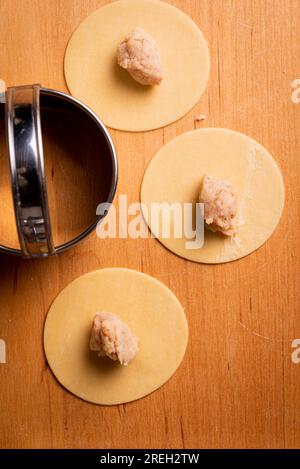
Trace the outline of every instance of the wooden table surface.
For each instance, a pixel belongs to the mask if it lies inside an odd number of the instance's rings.
[[[300,337],[299,291],[300,279],[300,180],[300,104],[292,103],[292,81],[300,77],[300,25],[299,0],[173,0],[168,2],[180,8],[197,22],[209,43],[212,65],[208,87],[201,100],[191,112],[179,121],[163,129],[139,134],[110,131],[118,152],[120,171],[118,193],[128,193],[129,202],[138,201],[140,184],[145,166],[164,143],[186,131],[202,127],[227,127],[243,132],[259,141],[273,154],[283,173],[286,191],[285,210],[279,226],[269,241],[255,253],[239,261],[217,266],[199,265],[177,258],[155,240],[99,240],[94,234],[77,248],[49,260],[27,261],[0,255],[0,338],[7,343],[7,364],[0,364],[0,447],[35,448],[123,448],[260,447],[300,447],[300,365],[291,361],[292,341]],[[47,310],[54,297],[73,279],[92,270],[112,266],[123,266],[143,271],[164,282],[178,297],[185,309],[190,327],[190,339],[184,362],[174,377],[158,391],[137,402],[113,407],[101,407],[86,403],[72,396],[59,385],[47,366],[42,345],[42,331]],[[70,34],[88,14],[107,2],[102,0],[0,0],[0,76],[8,85],[40,82],[47,87],[66,90],[63,72],[63,56]],[[202,113],[208,116],[204,122],[195,122],[194,117]]]

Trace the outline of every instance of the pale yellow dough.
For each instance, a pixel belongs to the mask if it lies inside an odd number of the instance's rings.
[[[149,211],[151,202],[185,203],[198,201],[199,188],[204,174],[231,181],[237,191],[241,206],[242,224],[239,229],[237,236],[230,238],[205,230],[204,247],[194,250],[186,249],[186,238],[176,239],[172,237],[168,239],[161,239],[160,233],[156,233],[151,225],[151,217],[144,213],[153,232],[166,247],[179,256],[196,262],[209,263],[217,263],[228,262],[243,257],[257,249],[269,238],[279,222],[284,204],[284,189],[282,177],[279,168],[267,150],[254,140],[243,134],[228,129],[208,128],[186,133],[167,143],[154,157],[146,170],[141,187],[141,200]]]
[[[66,50],[64,67],[66,82],[71,93],[83,101],[95,111],[107,126],[121,130],[134,131],[146,131],[164,126],[182,117],[197,103],[206,86],[209,74],[209,54],[206,42],[197,25],[185,14],[169,4],[156,0],[119,0],[111,3],[99,9],[84,20],[73,34]],[[119,45],[134,27],[140,27],[156,41],[160,50],[164,71],[164,78],[159,87],[145,87],[136,82],[117,63],[117,50]]]
[[[93,272],[77,279],[67,286],[57,297],[49,310],[44,329],[44,348],[49,365],[59,382],[67,389],[77,396],[92,403],[110,405],[128,402],[144,397],[164,384],[173,374],[181,363],[186,349],[188,337],[188,327],[183,308],[173,293],[159,281],[145,274],[133,270],[120,268],[110,268]],[[139,338],[139,351],[134,361],[126,368],[107,358],[100,358],[89,350],[89,336],[95,312],[100,310],[109,311],[118,315]]]

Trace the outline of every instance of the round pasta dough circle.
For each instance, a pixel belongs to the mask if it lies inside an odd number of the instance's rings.
[[[202,33],[194,22],[177,8],[157,0],[119,0],[100,8],[84,20],[72,35],[66,50],[64,65],[66,82],[71,93],[84,102],[99,115],[108,127],[128,131],[145,131],[162,127],[177,120],[187,113],[197,102],[204,91],[208,80],[210,64],[208,48]],[[137,26],[145,30],[158,44],[161,54],[164,71],[164,78],[160,86],[143,86],[135,82],[131,76],[117,64],[117,48],[127,34]]]
[[[173,374],[179,366],[184,356],[188,338],[188,325],[183,309],[175,295],[163,284],[150,276],[133,270],[122,268],[108,268],[87,274],[70,283],[55,299],[47,315],[44,332],[44,348],[48,363],[57,380],[67,389],[77,396],[89,402],[106,405],[120,404],[141,398],[152,392],[164,384]],[[139,350],[133,362],[125,367],[107,358],[99,358],[96,353],[89,350],[89,337],[95,312],[102,310],[109,311],[118,315],[139,338]]]
[[[217,128],[207,128],[186,133],[174,139],[168,143],[154,156],[145,172],[141,188],[141,199],[144,216],[153,234],[158,238],[160,242],[174,253],[186,259],[202,263],[220,263],[232,261],[245,256],[257,249],[271,236],[280,219],[284,204],[284,186],[280,171],[275,161],[266,149],[252,138],[233,130]],[[186,243],[187,239],[183,237],[179,238],[172,236],[172,225],[174,221],[171,216],[171,235],[168,239],[161,237],[163,220],[156,229],[151,222],[151,203],[198,203],[200,184],[204,174],[231,181],[236,188],[240,199],[243,222],[236,237],[232,238],[205,230],[203,247],[198,249],[186,249]]]

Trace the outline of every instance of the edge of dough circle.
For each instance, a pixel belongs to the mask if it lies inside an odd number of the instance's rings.
[[[189,112],[199,100],[207,85],[210,68],[209,50],[204,36],[195,22],[178,8],[158,0],[117,0],[100,8],[84,19],[72,35],[67,46],[64,62],[65,77],[68,88],[72,95],[81,100],[95,112],[108,127],[125,131],[147,131],[163,127],[176,121]],[[161,53],[164,76],[161,84],[157,86],[144,86],[136,83],[130,75],[117,64],[117,48],[131,30],[136,27],[140,27],[156,41]]]

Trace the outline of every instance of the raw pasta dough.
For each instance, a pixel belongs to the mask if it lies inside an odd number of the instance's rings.
[[[144,213],[150,228],[155,236],[169,249],[180,256],[196,262],[211,263],[219,263],[231,261],[243,257],[260,247],[271,235],[278,223],[283,209],[284,201],[284,188],[281,174],[274,160],[267,150],[254,140],[243,134],[228,129],[208,128],[186,133],[167,143],[154,157],[146,170],[141,187],[141,201],[145,204]],[[197,202],[200,188],[200,184],[204,174],[231,181],[236,188],[241,202],[241,211],[244,223],[239,229],[238,236],[231,238],[205,230],[203,247],[195,250],[187,249],[185,244],[188,239],[184,238],[177,239],[172,236],[168,239],[161,239],[162,225],[159,226],[159,232],[155,232],[154,228],[151,224],[151,217],[147,215],[146,210],[150,213],[150,204],[154,202],[180,203]],[[170,223],[175,224],[172,218]]]
[[[176,8],[158,0],[120,0],[100,8],[83,21],[71,37],[65,55],[65,77],[70,92],[89,106],[99,115],[107,126],[118,129],[130,131],[145,131],[161,127],[177,120],[187,113],[197,102],[205,89],[209,73],[209,54],[206,42],[197,25],[186,15]],[[152,87],[139,85],[117,63],[117,48],[128,33],[136,27],[142,27],[157,43],[160,50],[164,72],[164,79],[159,86]]]
[[[93,403],[109,405],[123,403],[141,398],[155,390],[165,383],[177,369],[183,359],[188,339],[188,327],[183,309],[176,297],[167,287],[157,280],[145,274],[132,270],[121,268],[111,268],[92,272],[72,282],[56,298],[49,311],[44,329],[44,348],[49,365],[59,382],[76,396]],[[133,362],[126,368],[108,358],[101,359],[89,349],[89,337],[95,311],[109,311],[118,315],[139,338],[139,351]]]

